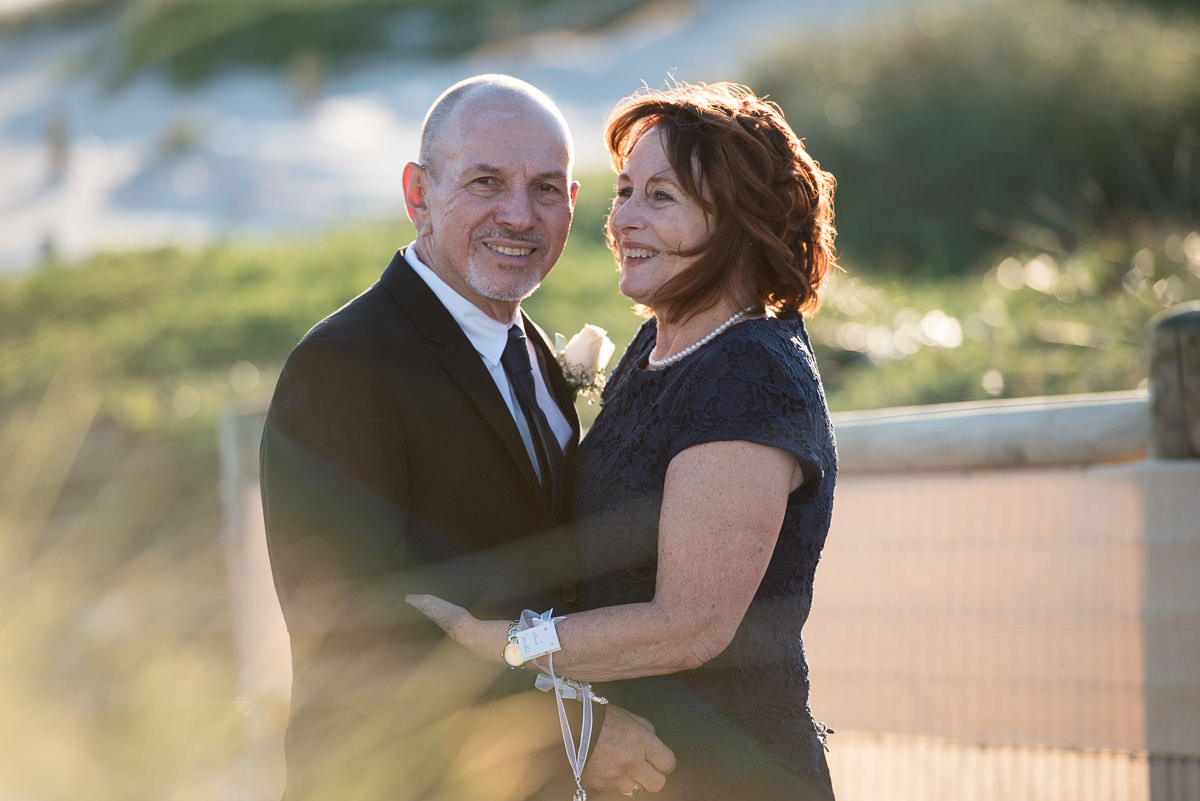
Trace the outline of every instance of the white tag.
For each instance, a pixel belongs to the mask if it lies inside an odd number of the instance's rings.
[[[546,623],[521,630],[517,634],[517,638],[523,660],[528,661],[561,650],[561,646],[553,623]]]

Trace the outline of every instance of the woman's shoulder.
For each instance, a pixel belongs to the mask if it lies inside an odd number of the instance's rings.
[[[801,318],[800,317],[756,318],[737,324],[696,353],[697,359],[682,373],[671,402],[682,433],[672,444],[677,451],[695,444],[720,439],[749,441],[781,448],[822,469],[832,464],[832,431],[822,387]]]
[[[803,318],[798,315],[750,319],[733,326],[686,358],[654,374],[654,392],[669,395],[694,392],[700,385],[716,390],[716,381],[784,383],[820,383]],[[640,371],[654,346],[657,332],[656,319],[650,318],[642,324],[623,354],[613,376]]]
[[[683,383],[682,392],[694,403],[709,397],[728,416],[772,417],[803,408],[805,416],[827,414],[822,383],[801,317],[796,315],[776,318],[756,318],[735,326],[710,344]]]
[[[745,375],[749,380],[769,374],[815,375],[815,364],[803,319],[798,315],[750,319],[733,327],[724,336],[717,339],[698,362],[705,373],[719,372],[734,375]]]

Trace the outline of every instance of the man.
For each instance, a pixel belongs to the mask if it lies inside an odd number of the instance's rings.
[[[412,246],[399,252],[375,285],[310,331],[287,359],[268,414],[261,450],[262,493],[272,568],[292,644],[294,672],[292,709],[285,744],[289,799],[524,799],[549,786],[560,799],[569,776],[553,696],[532,690],[532,674],[475,661],[402,600],[410,591],[435,593],[485,615],[513,617],[523,609],[570,611],[577,600],[574,549],[556,525],[563,523],[563,467],[578,441],[579,425],[572,399],[544,334],[519,308],[550,271],[566,243],[578,185],[571,180],[572,145],[565,121],[550,99],[524,82],[492,74],[457,83],[435,102],[424,122],[419,164],[409,163],[404,174],[405,205],[418,233]],[[647,722],[614,706],[599,731],[584,780],[596,788],[629,787],[649,770],[658,779],[674,760]]]

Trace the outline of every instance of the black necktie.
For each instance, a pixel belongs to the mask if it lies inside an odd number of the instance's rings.
[[[514,389],[518,403],[527,421],[536,454],[544,489],[552,504],[555,498],[557,481],[561,478],[563,466],[562,451],[545,415],[536,400],[536,393],[525,335],[520,326],[514,325],[508,329],[508,340],[501,358],[501,363]]]

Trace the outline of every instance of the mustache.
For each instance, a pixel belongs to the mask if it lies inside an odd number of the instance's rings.
[[[541,235],[531,232],[520,232],[501,229],[488,229],[476,233],[472,241],[478,242],[484,239],[505,239],[535,246],[544,249],[546,248],[546,241]]]

